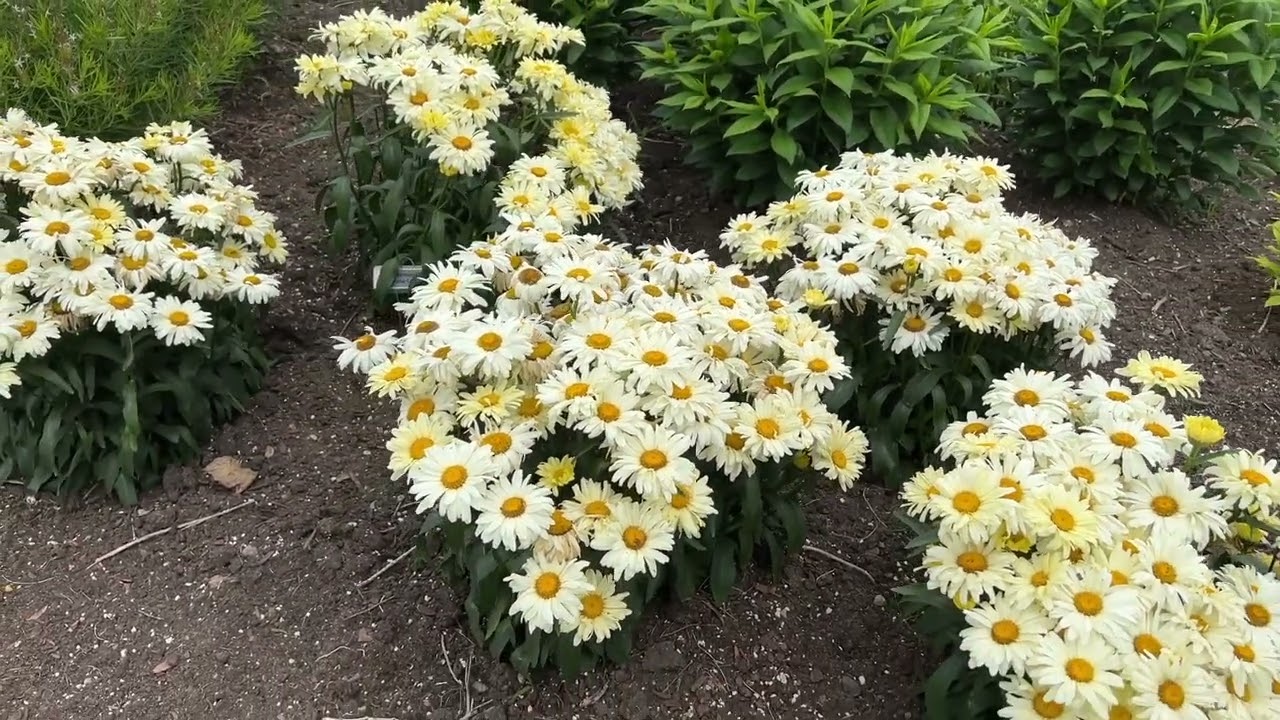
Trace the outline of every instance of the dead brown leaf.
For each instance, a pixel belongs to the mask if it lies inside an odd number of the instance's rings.
[[[373,635],[367,628],[360,628],[357,633],[357,640],[362,643],[367,643],[373,641]]]
[[[45,605],[37,611],[28,617],[27,616],[27,621],[31,622],[35,622],[40,620],[49,608],[49,605]]]
[[[232,491],[238,495],[244,492],[253,483],[257,476],[257,472],[244,466],[238,459],[230,456],[221,456],[210,462],[204,469],[214,482]]]
[[[213,575],[205,582],[209,588],[216,590],[221,588],[229,579],[229,577],[224,575]]]
[[[176,654],[170,653],[164,657],[162,661],[153,668],[151,672],[155,675],[162,675],[170,670],[178,664],[178,658]]]

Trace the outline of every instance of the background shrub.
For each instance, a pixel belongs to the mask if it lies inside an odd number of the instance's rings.
[[[569,46],[565,52],[566,64],[579,78],[611,89],[620,83],[634,80],[639,74],[639,53],[634,43],[641,28],[637,18],[628,12],[640,5],[639,0],[527,0],[523,6],[541,19],[580,30],[585,40],[583,44]]]
[[[0,107],[22,107],[39,122],[56,123],[64,133],[115,140],[140,133],[149,122],[201,119],[217,110],[216,88],[233,80],[240,65],[258,47],[253,32],[267,14],[266,0],[0,0]]]
[[[1038,0],[1020,5],[1018,26],[1025,54],[1024,62],[1012,67],[1016,96],[1010,136],[1031,156],[1042,178],[1053,181],[1055,195],[1084,190],[1097,192],[1111,200],[1200,204],[1203,194],[1195,181],[1226,185],[1255,196],[1249,178],[1273,175],[1280,166],[1280,153],[1272,120],[1276,116],[1280,79],[1277,75],[1276,3],[1269,0],[1079,0],[1055,3]]]
[[[973,0],[841,0],[711,0],[697,6],[681,0],[649,0],[639,11],[656,19],[661,38],[642,47],[644,74],[665,85],[667,93],[656,112],[670,130],[690,142],[689,163],[710,170],[715,187],[733,192],[739,200],[751,205],[784,194],[797,171],[848,148],[904,149],[966,144],[975,133],[974,123],[1000,124],[997,116],[975,84],[995,72],[1011,47],[1007,10]]]
[[[1273,242],[1265,254],[1254,258],[1258,265],[1269,274],[1272,281],[1272,285],[1265,303],[1266,307],[1280,306],[1280,220],[1269,226]]]

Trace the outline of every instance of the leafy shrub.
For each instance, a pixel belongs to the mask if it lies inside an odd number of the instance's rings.
[[[872,469],[885,481],[896,486],[927,460],[943,428],[977,408],[989,381],[1021,365],[1051,367],[1058,349],[1090,366],[1108,360],[1112,351],[1103,333],[1117,312],[1109,296],[1114,280],[1091,271],[1096,251],[1083,239],[1072,240],[1034,215],[1014,215],[1003,208],[1002,192],[1014,185],[1007,168],[990,159],[931,155],[923,158],[854,152],[843,155],[838,166],[800,174],[798,196],[771,204],[766,213],[748,213],[733,219],[721,236],[721,244],[748,267],[771,266],[782,275],[776,288],[780,299],[802,302],[834,328],[853,376],[836,390],[843,414],[866,427],[872,443]]]
[[[815,473],[796,470],[793,457],[811,454],[810,467],[847,488],[859,477],[867,446],[861,431],[840,422],[823,405],[819,394],[848,373],[831,334],[733,268],[720,268],[699,254],[658,245],[636,254],[591,235],[576,235],[555,224],[554,236],[516,226],[433,267],[403,309],[407,334],[391,331],[339,341],[340,363],[366,375],[370,392],[400,401],[400,420],[388,444],[393,479],[407,478],[428,532],[439,528],[447,564],[468,580],[465,607],[472,631],[495,655],[505,655],[521,671],[550,664],[569,674],[605,658],[621,662],[630,652],[632,633],[644,609],[662,594],[688,599],[705,580],[721,601],[757,555],[779,571],[786,553],[802,546],[805,530],[801,505]]]
[[[282,263],[288,253],[273,216],[256,208],[254,191],[234,183],[241,166],[214,154],[207,135],[185,123],[150,126],[143,137],[116,144],[61,135],[51,126],[39,126],[21,111],[11,109],[0,125],[0,321],[0,481],[19,481],[32,491],[74,492],[98,486],[127,503],[135,503],[138,491],[156,483],[166,465],[196,456],[215,425],[231,416],[259,386],[267,365],[251,308],[278,295],[278,280],[257,270],[258,257]]]
[[[119,140],[141,133],[149,123],[200,119],[213,113],[217,106],[216,89],[232,81],[244,60],[257,49],[254,32],[268,12],[265,0],[4,0],[0,2],[0,107],[22,107],[39,122],[56,123],[64,134]]]
[[[559,217],[588,223],[607,207],[620,207],[640,184],[637,137],[610,115],[607,92],[578,80],[559,63],[543,57],[582,37],[577,31],[540,22],[509,0],[486,0],[475,14],[456,3],[435,2],[413,17],[395,19],[380,11],[358,12],[319,29],[329,54],[299,58],[299,92],[327,103],[329,129],[343,159],[343,174],[327,185],[322,200],[333,249],[342,250],[355,241],[362,263],[384,269],[376,293],[382,297],[403,263],[432,263],[504,226],[500,215],[529,220],[550,208]]]
[[[797,172],[836,152],[859,146],[894,150],[966,143],[975,132],[973,123],[999,124],[999,119],[973,83],[997,71],[1010,44],[1006,32],[1008,11],[976,0],[854,0],[838,3],[803,0],[711,0],[698,7],[682,0],[648,0],[639,11],[656,18],[662,38],[642,48],[643,76],[656,79],[668,90],[656,112],[669,129],[691,143],[687,161],[710,171],[714,186],[731,192],[750,206],[786,192]]]
[[[641,27],[629,12],[640,5],[639,0],[530,0],[523,5],[539,18],[578,30],[583,34],[584,42],[567,47],[566,64],[581,79],[607,87],[635,79],[639,72],[639,54],[633,41]]]
[[[1079,381],[1045,372],[1018,370],[995,383],[985,398],[987,412],[981,418],[952,426],[939,449],[953,464],[921,473],[903,488],[902,498],[916,535],[925,582],[901,590],[909,606],[919,611],[920,629],[951,653],[924,688],[928,714],[939,718],[1033,717],[1262,718],[1272,714],[1280,697],[1274,682],[1280,638],[1280,581],[1272,571],[1275,551],[1258,541],[1273,533],[1280,483],[1275,463],[1250,452],[1211,449],[1225,437],[1221,425],[1208,417],[1175,417],[1166,411],[1163,394],[1197,395],[1201,377],[1176,360],[1142,353],[1117,372],[1131,384],[1090,373]]]
[[[1274,123],[1280,91],[1276,68],[1280,45],[1275,33],[1276,5],[1269,0],[1071,0],[1061,3],[1027,2],[1019,14],[1025,60],[1011,69],[1017,96],[1010,128],[1019,146],[1031,155],[1042,177],[1053,182],[1056,195],[1081,190],[1098,192],[1109,199],[1198,206],[1205,196],[1197,181],[1254,193],[1249,178],[1274,175],[1280,163]]]
[[[1280,220],[1270,226],[1272,237],[1274,244],[1269,250],[1268,254],[1254,258],[1258,265],[1272,277],[1272,286],[1265,304],[1268,307],[1280,306]]]

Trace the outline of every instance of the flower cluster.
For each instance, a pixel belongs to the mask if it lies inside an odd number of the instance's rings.
[[[54,126],[40,126],[19,110],[10,110],[0,122],[0,184],[9,200],[0,212],[12,215],[16,231],[0,230],[0,362],[0,393],[4,397],[19,380],[18,362],[47,353],[60,336],[92,328],[102,332],[110,326],[121,333],[148,328],[168,346],[200,343],[213,320],[201,302],[225,299],[248,303],[265,303],[279,294],[277,278],[257,271],[260,259],[282,264],[287,256],[285,241],[276,228],[274,216],[255,207],[256,192],[235,182],[241,166],[214,154],[207,134],[184,123],[150,126],[143,137],[116,143],[62,136]]]
[[[989,413],[954,424],[943,437],[939,452],[957,463],[951,471],[925,470],[904,487],[903,498],[909,514],[937,524],[937,541],[927,549],[923,563],[928,585],[952,598],[968,621],[959,642],[971,665],[1004,678],[1005,718],[1213,718],[1217,720],[1277,717],[1280,702],[1280,581],[1255,557],[1236,558],[1229,535],[1231,520],[1273,509],[1280,500],[1280,479],[1274,464],[1251,452],[1208,449],[1223,439],[1222,427],[1207,417],[1178,418],[1166,412],[1163,392],[1180,395],[1198,394],[1200,376],[1175,359],[1141,354],[1110,379],[1092,373],[1077,381],[1050,373],[1018,370],[995,382],[984,398]]]
[[[721,235],[722,244],[749,267],[799,256],[794,268],[784,273],[776,291],[782,298],[801,299],[815,309],[862,312],[869,303],[882,309],[881,334],[895,353],[909,350],[916,355],[937,350],[954,330],[1005,337],[1051,327],[1057,343],[1088,367],[1106,361],[1112,352],[1103,332],[1117,313],[1109,295],[1115,281],[1090,270],[1097,251],[1084,239],[1070,240],[1062,231],[1031,214],[1014,215],[1003,208],[1001,193],[1014,185],[1008,169],[989,159],[939,155],[916,158],[909,155],[845,153],[837,167],[802,173],[797,180],[800,195],[772,204],[764,215],[751,213],[735,217]]]
[[[369,391],[401,401],[400,421],[388,444],[392,476],[407,478],[419,509],[470,527],[480,542],[519,555],[507,582],[515,597],[510,612],[531,629],[574,634],[574,642],[605,640],[629,613],[623,587],[637,575],[654,575],[682,537],[698,538],[718,505],[712,487],[755,472],[758,465],[808,453],[812,467],[846,488],[859,477],[867,449],[861,430],[841,423],[825,408],[819,395],[849,373],[832,336],[798,307],[769,297],[758,281],[697,254],[657,245],[636,253],[595,236],[550,231],[541,221],[521,223],[428,269],[424,281],[399,308],[406,316],[406,334],[389,332],[339,340],[340,364],[366,374]]]
[[[511,0],[485,0],[474,13],[458,2],[433,2],[415,15],[397,19],[380,10],[358,12],[320,28],[316,37],[326,43],[327,55],[304,55],[297,61],[299,93],[319,99],[350,97],[358,86],[379,91],[390,117],[411,130],[446,176],[480,174],[492,166],[500,140],[514,137],[517,151],[528,145],[527,133],[546,145],[539,156],[524,155],[509,170],[500,190],[500,208],[534,217],[551,208],[562,213],[593,215],[605,207],[620,207],[640,184],[637,137],[611,115],[607,92],[577,79],[560,63],[548,57],[567,43],[582,43],[580,31],[541,22]]]

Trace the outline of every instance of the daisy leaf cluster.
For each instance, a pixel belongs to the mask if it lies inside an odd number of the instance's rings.
[[[149,126],[144,135],[120,143],[66,136],[54,126],[37,124],[21,110],[10,109],[0,122],[0,300],[0,399],[10,400],[0,411],[0,458],[0,475],[19,478],[33,490],[49,482],[64,488],[99,480],[127,501],[149,473],[199,447],[198,438],[241,406],[267,366],[254,332],[252,307],[269,302],[279,294],[279,279],[260,268],[285,262],[289,251],[272,214],[257,208],[255,190],[238,182],[240,164],[217,155],[207,134],[183,122]],[[94,473],[95,447],[117,454]]]
[[[436,261],[505,225],[499,213],[535,218],[544,214],[590,221],[605,209],[621,207],[641,184],[638,137],[610,112],[608,92],[578,79],[552,56],[569,44],[582,42],[581,31],[541,21],[511,0],[485,0],[474,10],[455,2],[433,2],[416,14],[396,18],[380,10],[361,11],[320,27],[315,37],[326,44],[326,54],[299,57],[297,91],[328,105],[331,134],[345,162],[345,173],[329,187],[327,216],[334,245],[342,246],[357,236],[369,263],[383,263],[403,257]],[[364,105],[372,105],[372,121],[356,118]]]
[[[1003,205],[1003,193],[1014,186],[1009,169],[990,158],[932,154],[925,156],[856,152],[843,153],[837,165],[799,174],[797,195],[733,219],[719,237],[723,246],[748,267],[769,267],[780,275],[775,291],[781,299],[803,302],[818,316],[829,319],[844,341],[850,364],[861,372],[852,387],[857,399],[846,408],[873,432],[877,474],[900,483],[929,451],[945,424],[977,407],[982,391],[992,379],[1022,364],[1047,368],[1060,351],[1091,367],[1112,356],[1105,331],[1117,313],[1110,293],[1115,281],[1092,269],[1097,252],[1085,239],[1073,239],[1036,215],[1011,213]]]
[[[1201,376],[1176,359],[1141,353],[1109,378],[1092,372],[1078,379],[1021,368],[994,382],[984,396],[985,410],[950,426],[939,444],[939,454],[950,461],[949,469],[928,468],[903,486],[905,512],[919,531],[925,586],[902,589],[908,598],[932,606],[922,621],[956,649],[945,676],[931,679],[934,702],[989,695],[998,716],[1015,720],[1045,718],[1260,719],[1280,714],[1280,581],[1270,569],[1274,559],[1251,554],[1230,526],[1273,512],[1278,499],[1276,465],[1255,453],[1211,448],[1225,437],[1221,426],[1208,417],[1177,417],[1166,408],[1166,396],[1198,396]]]
[[[804,453],[814,471],[847,488],[859,478],[868,444],[861,431],[840,421],[825,406],[821,396],[849,373],[831,332],[804,313],[802,307],[770,297],[758,281],[737,269],[662,244],[635,251],[593,235],[540,230],[519,224],[432,267],[409,301],[399,304],[407,329],[338,339],[339,364],[365,375],[370,392],[400,402],[400,419],[388,444],[392,477],[404,480],[432,526],[438,524],[471,586],[467,604],[477,634],[522,667],[625,655],[633,620],[664,587],[689,595],[707,578],[722,596],[759,546],[771,550],[776,560],[803,541],[803,518],[795,498],[810,482],[791,462]]]

